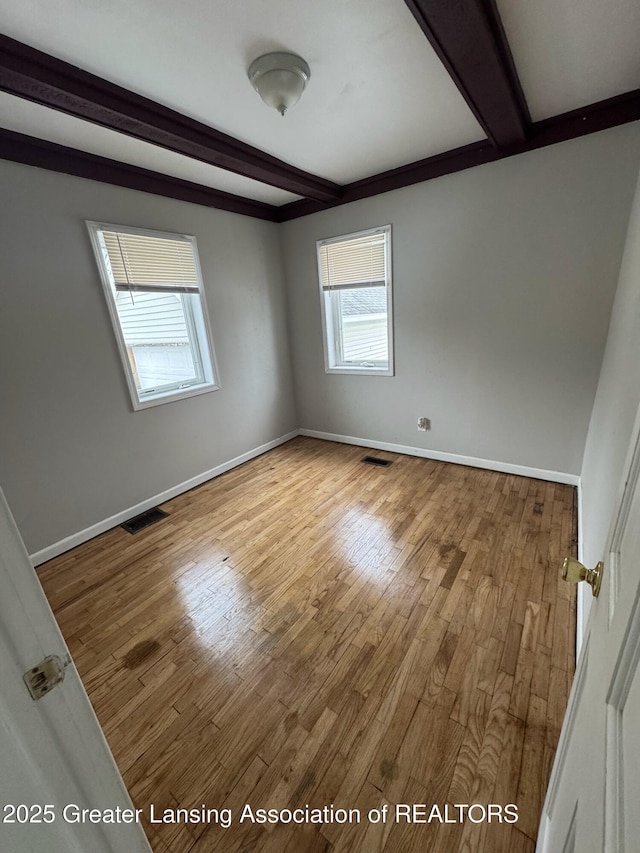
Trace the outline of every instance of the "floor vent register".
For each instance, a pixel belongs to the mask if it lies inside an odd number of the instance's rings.
[[[365,456],[362,460],[362,462],[376,466],[383,467],[387,467],[392,464],[392,460],[388,460],[373,456]]]
[[[170,514],[156,507],[132,518],[120,525],[123,529],[131,534],[135,534],[149,526],[167,517]]]

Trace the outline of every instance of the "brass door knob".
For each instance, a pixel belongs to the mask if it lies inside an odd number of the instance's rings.
[[[585,581],[591,586],[593,596],[597,597],[600,590],[604,565],[601,560],[593,570],[588,569],[580,562],[572,558],[567,557],[564,561],[562,569],[562,578],[568,582],[575,583]]]

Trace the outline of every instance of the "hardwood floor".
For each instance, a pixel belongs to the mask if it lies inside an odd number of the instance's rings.
[[[531,853],[574,668],[575,590],[560,579],[561,557],[575,553],[574,489],[567,486],[383,452],[372,453],[394,461],[388,469],[362,464],[364,449],[300,437],[163,505],[171,517],[133,536],[118,527],[45,565],[41,579],[136,806],[140,808],[154,853],[337,852],[384,853],[471,851]],[[396,804],[438,804],[443,819],[445,804],[517,804],[518,823],[454,822],[409,823],[394,820]],[[361,822],[302,825],[238,823],[245,803],[255,808],[324,807],[360,809]],[[232,808],[233,823],[148,823],[150,803],[159,817],[166,809]],[[368,812],[389,805],[386,822],[369,823]]]

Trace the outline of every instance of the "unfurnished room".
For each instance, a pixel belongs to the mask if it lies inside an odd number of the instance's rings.
[[[0,850],[17,853],[634,853],[640,837],[640,373],[640,6],[632,0],[459,0],[299,0],[91,3],[0,0],[0,641]]]

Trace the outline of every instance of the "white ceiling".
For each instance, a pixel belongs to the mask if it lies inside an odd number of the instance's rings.
[[[402,0],[181,0],[0,0],[0,27],[5,34],[166,105],[263,150],[295,166],[338,183],[347,183],[485,138],[483,132]],[[640,32],[640,2],[635,0],[497,0],[533,120],[579,107],[640,86],[637,43]],[[294,195],[4,94],[0,98],[0,126],[277,205],[293,200]],[[301,54],[311,66],[311,81],[300,103],[284,117],[264,106],[246,78],[246,70],[254,57],[271,50],[289,50]]]
[[[519,77],[534,121],[560,114],[640,87],[640,0],[524,0],[497,0],[497,5],[513,55]]]
[[[302,169],[342,184],[483,138],[483,132],[402,0],[209,0],[138,0],[103,2],[99,0],[23,0],[1,0],[4,33],[213,126]],[[308,89],[300,103],[284,118],[263,104],[247,79],[246,70],[255,57],[276,48],[301,54],[312,68]]]

